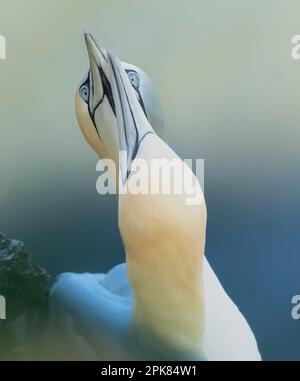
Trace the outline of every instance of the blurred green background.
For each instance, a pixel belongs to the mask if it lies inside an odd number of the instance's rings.
[[[300,359],[300,323],[291,319],[291,297],[300,293],[299,270],[300,266],[299,245],[300,181],[299,177],[300,99],[300,62],[291,58],[291,36],[300,33],[300,1],[266,1],[158,0],[0,0],[0,31],[7,39],[7,61],[0,61],[0,230],[9,236],[23,240],[35,259],[53,274],[65,271],[103,271],[123,260],[122,244],[118,234],[116,200],[115,196],[98,196],[95,187],[97,176],[95,169],[97,158],[83,139],[76,123],[74,109],[74,89],[88,63],[83,38],[83,29],[88,26],[102,45],[116,52],[122,60],[133,63],[144,69],[155,82],[162,99],[170,145],[184,158],[205,158],[205,191],[208,209],[207,256],[225,288],[247,318],[256,335],[264,359]]]

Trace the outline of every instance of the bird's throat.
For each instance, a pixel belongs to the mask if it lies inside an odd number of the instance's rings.
[[[133,322],[139,333],[144,339],[159,343],[175,352],[196,355],[201,353],[204,313],[204,299],[202,269],[202,263],[204,251],[206,220],[206,210],[204,202],[199,205],[187,205],[184,195],[169,194],[165,195],[142,194],[138,195],[125,194],[119,196],[119,225],[126,252],[126,258],[129,277],[133,290],[134,304],[134,311]],[[157,153],[162,153],[165,157],[173,154],[169,147],[161,146]],[[147,146],[140,149],[139,156],[147,160]],[[156,154],[153,144],[150,148],[152,157]],[[147,143],[153,143],[152,136]]]

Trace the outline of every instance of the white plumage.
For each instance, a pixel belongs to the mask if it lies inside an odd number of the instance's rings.
[[[60,275],[51,292],[51,319],[55,324],[55,330],[61,329],[67,350],[63,355],[71,359],[98,359],[109,360],[132,359],[161,359],[166,354],[158,353],[138,342],[131,331],[130,323],[132,314],[132,294],[125,263],[115,267],[106,274],[83,274],[67,273]],[[220,361],[249,360],[261,360],[255,338],[246,320],[224,290],[206,259],[204,259],[205,323],[203,346],[203,359]]]
[[[243,316],[224,290],[204,256],[206,221],[206,209],[204,199],[197,206],[187,206],[182,195],[119,195],[119,226],[126,254],[126,264],[118,265],[106,274],[62,274],[52,288],[50,296],[50,320],[52,327],[53,341],[58,343],[62,351],[55,356],[73,359],[95,359],[107,360],[140,359],[259,360],[260,356],[254,335]],[[100,157],[110,157],[120,165],[120,174],[123,185],[130,179],[130,168],[135,159],[142,158],[148,163],[154,158],[174,159],[178,157],[162,139],[161,113],[154,96],[149,95],[149,81],[143,72],[131,65],[121,64],[117,57],[98,48],[90,33],[85,33],[90,62],[90,74],[80,84],[76,97],[76,111],[79,124],[87,141]],[[118,163],[117,150],[127,151],[126,161]],[[138,76],[133,78],[129,71],[133,71]]]

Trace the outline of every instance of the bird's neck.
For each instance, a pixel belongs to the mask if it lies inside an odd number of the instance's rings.
[[[129,278],[133,289],[134,305],[133,323],[143,340],[147,340],[179,353],[193,356],[201,353],[204,312],[202,265],[204,249],[206,218],[206,210],[204,201],[199,205],[187,205],[184,195],[154,195],[150,194],[136,195],[127,194],[119,196],[119,225],[125,247]],[[138,156],[149,161],[150,158],[173,158],[176,154],[158,138],[153,135],[143,143]]]

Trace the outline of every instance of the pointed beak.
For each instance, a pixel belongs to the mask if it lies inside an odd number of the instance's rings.
[[[141,142],[146,135],[154,132],[146,117],[136,96],[135,92],[121,63],[117,56],[110,52],[108,52],[108,58],[109,76],[114,100],[115,104],[117,121],[118,125],[119,145],[122,156],[120,161],[121,185],[125,183],[129,175],[132,162],[136,156]]]
[[[89,59],[90,65],[90,86],[91,90],[90,105],[89,103],[90,110],[94,110],[96,106],[100,103],[103,97],[104,93],[103,81],[102,77],[108,73],[108,67],[106,59],[106,52],[97,45],[96,41],[92,35],[89,31],[85,31],[85,40]]]

